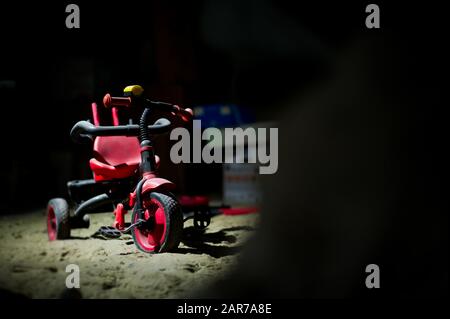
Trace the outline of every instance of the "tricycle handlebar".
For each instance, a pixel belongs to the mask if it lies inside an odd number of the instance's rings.
[[[171,113],[181,118],[183,121],[188,122],[192,119],[193,115],[192,109],[188,108],[184,109],[177,105],[169,104],[171,103],[152,101],[148,99],[142,99],[143,103],[147,106],[152,106],[160,110]],[[111,107],[127,107],[131,106],[132,102],[132,97],[112,97],[109,93],[104,96],[103,101],[104,106],[108,108]]]
[[[94,136],[139,136],[139,125],[135,124],[114,126],[95,126],[91,123],[87,121],[78,121],[73,127],[70,133],[71,139],[78,143],[91,142]],[[171,125],[170,121],[164,118],[159,118],[153,125],[149,125],[148,128],[150,134],[161,134],[169,131]]]

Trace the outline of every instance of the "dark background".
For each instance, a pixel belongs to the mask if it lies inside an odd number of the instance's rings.
[[[110,1],[78,1],[81,13],[81,29],[67,29],[65,25],[67,1],[55,2],[15,2],[1,3],[0,17],[1,39],[0,81],[13,81],[13,87],[7,84],[0,86],[3,122],[0,128],[3,139],[4,155],[1,160],[1,178],[4,182],[3,200],[0,205],[3,214],[44,207],[49,197],[66,196],[66,181],[74,179],[91,178],[87,162],[90,157],[90,147],[73,144],[69,137],[70,129],[77,121],[90,118],[90,102],[100,103],[104,94],[122,95],[123,86],[139,83],[153,99],[169,101],[188,107],[213,103],[235,103],[253,110],[257,120],[265,121],[277,118],[272,106],[290,96],[294,90],[307,88],[313,79],[321,79],[326,76],[334,52],[356,34],[364,31],[365,3],[338,4],[255,1],[133,1],[125,3]],[[222,182],[220,165],[191,165],[181,168],[168,163],[168,138],[161,138],[158,144],[158,155],[162,156],[162,175],[177,182],[182,192],[198,194],[212,192],[220,194]],[[383,14],[383,26],[386,30],[394,22],[392,10]],[[111,116],[101,108],[105,121]],[[25,191],[32,184],[32,190]]]
[[[1,42],[0,81],[13,81],[14,86],[1,85],[3,153],[1,169],[4,191],[0,206],[3,214],[45,206],[48,198],[66,195],[65,181],[90,177],[87,161],[90,155],[90,147],[73,144],[69,137],[70,128],[79,120],[90,118],[90,102],[100,103],[106,91],[119,96],[124,86],[135,83],[141,84],[152,98],[174,102],[188,107],[211,103],[234,103],[252,109],[258,121],[275,120],[278,105],[298,91],[307,90],[314,81],[326,79],[330,71],[334,55],[354,38],[363,34],[368,37],[388,35],[394,31],[402,32],[413,41],[431,27],[422,21],[429,21],[431,6],[419,9],[411,5],[395,5],[383,3],[382,31],[364,27],[366,2],[343,4],[284,1],[280,2],[264,1],[134,1],[125,3],[108,1],[77,1],[81,11],[81,29],[67,29],[65,8],[70,2],[15,2],[2,3],[0,13]],[[221,192],[221,167],[207,165],[190,165],[184,168],[175,167],[168,162],[168,139],[162,138],[158,145],[158,154],[163,157],[162,174],[178,182],[181,191],[190,193]],[[111,117],[102,110],[106,122]],[[25,191],[32,183],[32,191]]]
[[[371,252],[388,267],[392,296],[420,296],[448,294],[448,204],[443,189],[444,156],[447,143],[443,94],[446,90],[443,71],[446,59],[441,45],[445,42],[443,8],[438,3],[376,2],[381,7],[381,30],[365,29],[365,7],[369,2],[334,3],[316,2],[234,1],[140,1],[127,2],[77,1],[81,11],[81,29],[65,29],[65,2],[9,2],[0,4],[1,55],[0,81],[14,80],[14,88],[4,84],[0,87],[2,153],[0,174],[2,182],[1,212],[5,214],[44,207],[49,197],[64,196],[66,180],[91,177],[88,169],[89,147],[73,144],[68,135],[74,122],[90,117],[90,101],[100,102],[106,91],[118,96],[125,85],[140,83],[152,97],[189,106],[212,103],[234,103],[251,108],[259,121],[280,120],[280,173],[266,181],[267,197],[259,239],[276,238],[271,244],[254,244],[255,255],[249,252],[241,274],[256,274],[252,264],[272,266],[253,278],[235,276],[235,287],[232,280],[216,289],[218,296],[233,296],[234,288],[248,285],[240,292],[245,296],[343,296],[359,294],[353,268],[343,263],[327,272],[334,264],[326,253],[338,251],[333,245],[348,233],[363,238],[364,230],[377,229],[369,240],[377,243]],[[288,101],[312,94],[324,97],[308,106],[321,120],[317,126],[327,132],[345,132],[350,141],[342,151],[315,154],[314,161],[301,162],[307,141],[323,142],[313,125],[308,131],[300,116],[303,104]],[[221,190],[221,168],[200,166],[174,167],[165,161],[161,174],[177,181],[182,191],[196,193]],[[343,153],[348,167],[364,152],[363,159],[389,169],[366,176],[357,169],[332,180],[327,173],[338,171],[338,155]],[[380,200],[379,210],[358,219],[344,213],[355,202],[365,201],[354,191],[368,185],[368,191]],[[342,55],[350,75],[339,80],[344,87],[342,96],[334,97],[316,90],[338,73]],[[377,151],[359,148],[359,142],[350,138],[366,134],[388,156],[376,158]],[[302,275],[294,292],[276,276],[281,269]],[[351,180],[350,198],[342,197],[338,204],[329,200],[330,185],[341,191]],[[367,105],[382,109],[369,122],[358,121],[359,110]],[[350,252],[361,249],[343,242],[341,258],[352,260]],[[285,211],[318,213],[296,219],[294,215],[275,215]],[[370,261],[361,253],[353,265],[359,269]],[[304,243],[296,258],[281,253],[296,251],[295,241]],[[326,286],[329,278],[342,280],[339,288]],[[169,148],[162,139],[159,155],[167,154]],[[323,269],[310,268],[318,258],[323,261]],[[326,112],[320,105],[332,105],[332,112]],[[379,227],[368,227],[367,220],[375,221]],[[354,97],[352,87],[361,88]],[[303,163],[310,169],[303,175]],[[317,163],[329,165],[323,170]],[[296,284],[295,277],[285,277]]]

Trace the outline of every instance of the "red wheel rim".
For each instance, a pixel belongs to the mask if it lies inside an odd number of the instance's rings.
[[[56,238],[56,218],[53,207],[49,206],[48,208],[47,217],[47,227],[49,240],[55,240]]]
[[[145,209],[144,217],[147,221],[150,217],[154,217],[154,222],[152,228],[148,230],[142,227],[138,228],[139,227],[134,228],[135,235],[135,239],[143,250],[148,252],[152,252],[158,249],[164,243],[166,232],[166,220],[164,208],[160,202],[153,198],[144,202],[144,211]],[[137,222],[138,216],[136,213],[133,223]]]

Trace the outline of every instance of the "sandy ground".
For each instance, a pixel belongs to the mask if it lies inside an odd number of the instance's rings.
[[[33,298],[50,298],[73,297],[95,298],[189,298],[198,289],[204,287],[213,280],[218,279],[234,267],[241,248],[247,239],[254,231],[258,221],[258,214],[234,216],[219,215],[212,218],[211,224],[204,234],[192,233],[191,221],[186,221],[183,239],[177,252],[151,255],[138,251],[130,236],[125,235],[121,238],[105,240],[90,237],[101,225],[111,225],[113,218],[112,213],[108,213],[91,215],[91,228],[72,231],[72,239],[50,242],[47,238],[45,219],[42,211],[30,214],[0,217],[0,288],[3,293],[13,293]],[[65,282],[67,276],[66,269],[67,264],[77,264],[80,269],[80,290],[66,289]]]

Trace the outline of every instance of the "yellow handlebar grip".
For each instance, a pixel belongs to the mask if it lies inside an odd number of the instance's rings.
[[[140,85],[132,85],[125,87],[124,91],[123,91],[125,96],[132,96],[137,97],[141,96],[144,90]]]

